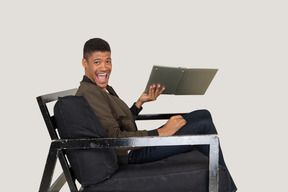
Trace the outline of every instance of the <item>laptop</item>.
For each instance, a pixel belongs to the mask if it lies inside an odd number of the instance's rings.
[[[218,70],[218,69],[189,68],[173,67],[158,66],[154,65],[150,74],[150,76],[145,89],[145,93],[148,93],[150,85],[156,84],[155,85],[159,84],[166,87],[162,94],[185,95],[204,95],[212,81]]]

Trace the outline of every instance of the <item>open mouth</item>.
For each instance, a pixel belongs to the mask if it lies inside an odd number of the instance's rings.
[[[105,83],[108,76],[108,74],[106,73],[102,73],[100,74],[96,74],[97,77],[100,82],[101,83]]]

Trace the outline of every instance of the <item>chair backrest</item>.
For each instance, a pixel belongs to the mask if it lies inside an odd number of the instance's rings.
[[[57,129],[54,117],[53,115],[51,116],[48,109],[47,104],[47,103],[52,102],[58,100],[59,97],[62,97],[71,95],[75,95],[77,88],[73,88],[75,89],[71,89],[63,91],[50,94],[43,95],[36,98],[40,109],[46,125],[50,136],[51,138],[51,140],[58,139],[59,139],[59,136],[56,130]]]
[[[85,99],[86,98],[74,96],[77,90],[77,88],[65,91],[44,95],[37,97],[37,100],[49,133],[52,140],[65,139],[70,139],[107,137],[106,131]],[[67,181],[71,191],[78,191],[75,182],[76,178],[83,187],[93,184],[96,182],[100,182],[110,177],[118,168],[118,160],[114,148],[104,148],[102,149],[70,150],[62,149],[58,151],[58,156]],[[50,115],[47,103],[55,101],[54,110],[54,114]]]
[[[46,164],[41,183],[40,187],[39,192],[54,191],[59,191],[67,180],[67,182],[71,191],[76,192],[78,191],[73,173],[70,170],[70,164],[69,166],[64,150],[59,150],[56,155],[59,159],[62,166],[63,172],[54,183],[50,186],[54,172],[55,165],[56,161],[56,157],[50,152],[49,153]],[[55,140],[60,138],[57,131],[57,127],[55,121],[54,115],[50,115],[47,104],[54,101],[57,101],[59,97],[62,97],[71,95],[75,95],[77,88],[67,90],[58,92],[57,92],[36,97],[39,107],[47,128],[50,136],[51,140]]]

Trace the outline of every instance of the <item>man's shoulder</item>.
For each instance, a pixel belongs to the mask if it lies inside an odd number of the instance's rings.
[[[106,92],[97,86],[93,84],[85,82],[81,82],[75,95],[76,96],[82,96],[87,100],[91,107],[92,106],[93,106],[98,109],[99,108],[110,106],[111,101],[113,104],[113,98],[112,100],[110,95],[109,97],[109,93]]]
[[[103,95],[103,91],[100,88],[93,84],[86,82],[81,82],[75,95],[78,96],[83,96],[92,94],[95,95]]]

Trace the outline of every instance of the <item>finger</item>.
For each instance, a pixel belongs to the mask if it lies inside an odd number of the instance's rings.
[[[181,123],[183,126],[186,125],[187,122],[184,118],[181,122]]]
[[[154,98],[155,92],[157,88],[158,87],[154,84],[153,83],[153,89],[152,87],[150,94],[149,92],[149,97],[152,101]]]
[[[158,97],[158,96],[162,94],[162,93],[165,89],[164,85],[161,89],[161,85],[159,83],[156,91],[155,94],[155,101]]]
[[[150,86],[149,90],[148,95],[151,95],[155,88],[155,84],[154,84]]]
[[[179,123],[178,124],[183,126],[187,123],[185,119],[180,115],[178,116],[177,116],[175,120]]]
[[[161,95],[164,90],[165,89],[162,89],[158,92],[157,93],[155,96],[155,100],[156,99]]]
[[[159,93],[159,95],[163,93],[162,92],[165,90],[165,86],[163,86]]]
[[[161,85],[159,84],[157,84],[157,89],[156,87],[155,95],[158,95]]]
[[[183,117],[180,115],[175,115],[169,118],[172,120],[175,121],[181,120]]]
[[[154,85],[154,88],[152,92],[151,91],[150,99],[152,100],[156,100],[157,96],[157,92],[159,91],[159,84],[156,85],[158,86]]]

